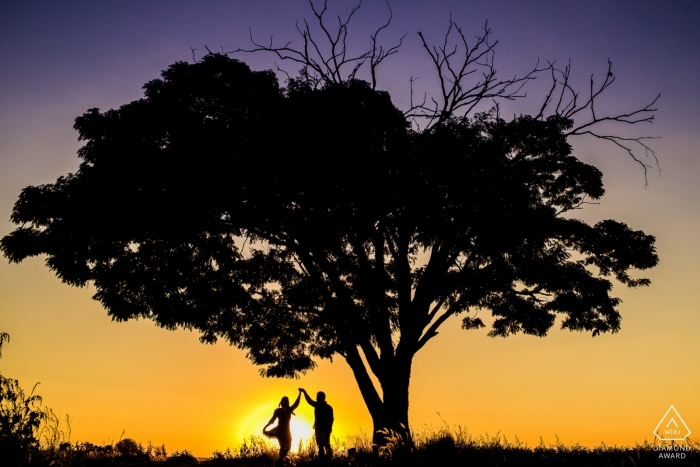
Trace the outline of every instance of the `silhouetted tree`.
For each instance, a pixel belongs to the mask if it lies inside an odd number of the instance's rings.
[[[488,48],[485,54],[467,46],[463,67],[448,66],[455,56],[447,46],[430,49],[443,84],[442,99],[416,104],[403,113],[373,84],[355,79],[356,64],[344,76],[338,67],[322,76],[307,57],[301,74],[280,88],[273,72],[252,72],[245,63],[212,53],[192,64],[177,62],[144,86],[145,98],[103,113],[94,108],[76,119],[75,127],[85,144],[79,151],[80,169],[51,184],[24,188],[10,218],[20,227],[2,239],[2,251],[13,263],[41,253],[62,281],[78,287],[93,282],[97,299],[117,322],[143,316],[168,329],[183,327],[200,331],[203,343],[223,339],[243,350],[264,376],[293,377],[315,367],[314,359],[341,356],[351,368],[377,430],[408,427],[409,384],[413,358],[451,317],[461,315],[464,330],[484,327],[475,310],[489,309],[495,318],[490,335],[503,337],[520,332],[544,337],[560,314],[563,328],[595,334],[620,330],[619,299],[610,296],[612,276],[630,288],[650,283],[630,277],[630,268],[647,269],[657,264],[653,237],[610,219],[591,225],[565,214],[604,194],[601,171],[574,157],[568,138],[589,130],[601,119],[592,112],[596,90],[580,104],[568,83],[568,73],[549,65],[554,84],[539,115],[523,115],[506,122],[496,111],[464,115],[485,97],[516,98],[521,85],[534,77],[538,69],[520,79],[496,81],[490,42],[483,38],[475,46]],[[647,108],[612,118],[630,122],[653,109]],[[468,73],[472,66],[492,69],[491,75]],[[484,76],[483,82],[465,86],[471,76]],[[574,123],[589,108],[593,118]],[[373,384],[370,373],[379,381],[382,396]]]

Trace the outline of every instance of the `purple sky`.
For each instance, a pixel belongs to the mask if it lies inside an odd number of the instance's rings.
[[[191,60],[193,47],[199,57],[208,45],[213,50],[228,50],[248,45],[248,27],[261,41],[274,34],[276,41],[297,40],[294,22],[310,15],[306,1],[231,2],[19,2],[5,1],[0,4],[0,162],[3,175],[0,212],[6,212],[19,188],[27,184],[51,181],[57,175],[77,166],[73,150],[77,147],[71,121],[91,106],[107,109],[140,97],[140,87],[175,60]],[[696,2],[642,2],[574,1],[528,2],[397,1],[391,4],[395,14],[392,26],[383,37],[389,45],[404,33],[409,33],[401,52],[388,60],[380,75],[379,86],[390,91],[398,106],[406,105],[409,76],[418,76],[417,87],[430,93],[432,74],[415,32],[420,30],[437,43],[445,29],[450,12],[470,36],[477,34],[487,18],[499,43],[496,64],[503,75],[524,72],[538,60],[556,60],[561,64],[572,58],[574,76],[584,81],[590,73],[603,74],[607,57],[613,61],[618,80],[607,103],[637,106],[660,92],[658,123],[651,133],[666,137],[696,131],[700,117],[697,73],[700,68],[700,5]],[[367,1],[353,25],[354,43],[364,48],[369,32],[387,17],[386,5],[378,1]],[[255,68],[273,68],[272,56],[240,56]],[[514,111],[528,111],[540,101],[533,97]],[[664,166],[680,157],[690,156],[664,153]],[[289,63],[285,68],[293,73],[297,68]],[[54,149],[48,153],[40,149],[47,145]],[[347,1],[336,10],[347,11]]]

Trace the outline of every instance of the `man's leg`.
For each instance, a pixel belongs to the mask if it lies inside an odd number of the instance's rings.
[[[315,433],[316,441],[319,451],[319,457],[332,457],[332,450],[330,444],[330,438],[331,432],[319,431],[317,430]]]

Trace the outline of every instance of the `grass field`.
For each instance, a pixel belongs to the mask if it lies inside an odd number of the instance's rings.
[[[391,437],[388,446],[373,450],[370,437],[366,435],[334,440],[334,459],[317,459],[314,444],[300,445],[297,450],[289,455],[285,465],[296,466],[537,466],[664,466],[671,465],[700,466],[699,443],[688,439],[678,444],[646,442],[632,446],[608,446],[603,444],[594,448],[560,443],[529,446],[517,440],[512,441],[499,434],[476,436],[461,427],[450,428],[446,426],[441,429],[413,429],[414,446],[410,448],[397,436]],[[109,445],[96,445],[89,443],[67,441],[70,432],[60,428],[60,421],[55,417],[42,432],[41,450],[33,455],[31,465],[44,466],[107,466],[122,465],[145,466],[159,465],[258,466],[272,466],[277,458],[277,444],[260,437],[251,437],[241,446],[212,454],[211,458],[195,458],[188,451],[168,453],[165,446],[144,445],[127,438]]]

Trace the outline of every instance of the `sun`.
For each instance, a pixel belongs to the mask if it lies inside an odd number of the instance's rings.
[[[296,451],[300,441],[306,444],[310,441],[314,434],[311,423],[306,418],[303,414],[298,414],[293,416],[290,422],[290,429],[292,433],[292,451]]]

